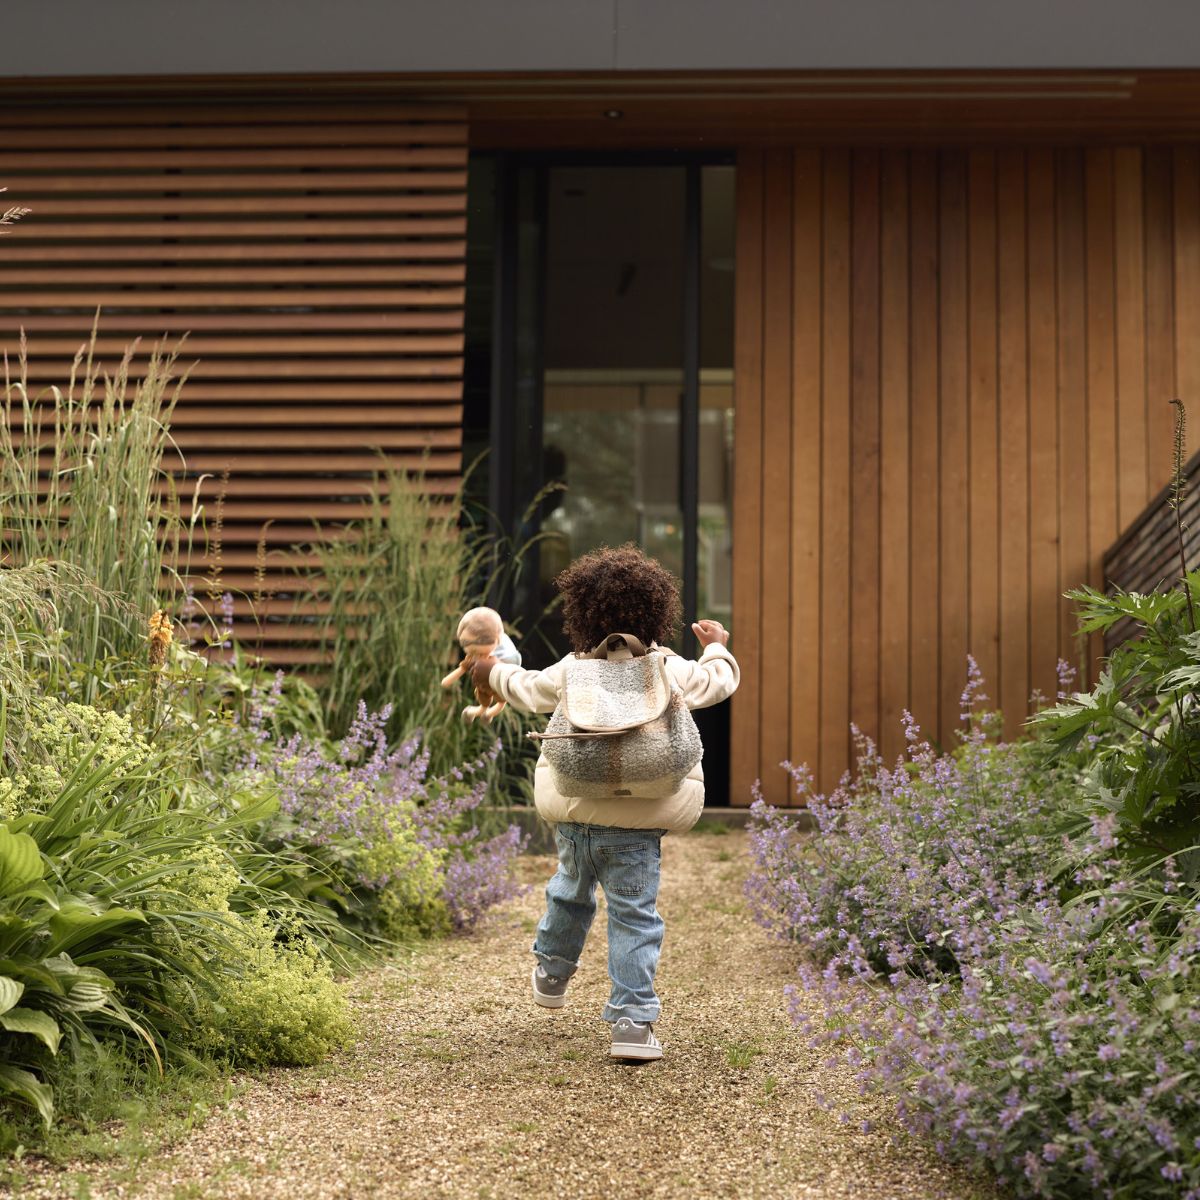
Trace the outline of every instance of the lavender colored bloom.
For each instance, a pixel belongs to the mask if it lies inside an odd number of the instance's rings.
[[[797,985],[788,990],[789,1011],[812,1051],[852,1072],[861,1091],[892,1096],[903,1124],[949,1156],[983,1158],[1018,1196],[1129,1195],[1161,1200],[1200,1194],[1200,1088],[1193,1058],[1200,1045],[1200,918],[1195,887],[1173,861],[1135,877],[1122,860],[1114,822],[1102,816],[1069,837],[1061,833],[1060,819],[1078,784],[1071,767],[1047,764],[1029,743],[1003,744],[994,718],[979,710],[983,683],[972,663],[962,699],[964,726],[956,749],[938,754],[924,742],[910,714],[903,715],[906,755],[892,766],[856,731],[859,772],[827,797],[813,794],[809,773],[787,765],[817,826],[812,834],[798,830],[793,816],[754,797],[751,834],[755,868],[745,888],[753,913],[766,928],[802,947]],[[1062,663],[1060,691],[1070,688],[1073,672]]]

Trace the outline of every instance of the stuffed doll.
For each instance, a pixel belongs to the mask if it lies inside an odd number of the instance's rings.
[[[463,662],[442,680],[442,686],[449,688],[468,672],[475,661],[491,656],[501,661],[520,663],[521,659],[512,642],[504,632],[502,619],[494,609],[479,607],[468,611],[459,622],[456,637],[464,653]],[[462,715],[469,722],[481,717],[486,721],[490,721],[503,710],[506,704],[487,688],[476,685],[475,690],[476,703],[464,708]]]

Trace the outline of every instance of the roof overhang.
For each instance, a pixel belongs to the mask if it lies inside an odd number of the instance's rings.
[[[494,149],[729,147],[779,144],[1116,143],[1200,140],[1200,70],[1128,71],[1048,71],[598,72],[203,76],[99,76],[0,81],[0,90],[10,121],[19,123],[23,103],[110,103],[195,99],[236,104],[239,98],[348,99],[371,103],[418,99],[463,105],[469,117],[472,147]]]

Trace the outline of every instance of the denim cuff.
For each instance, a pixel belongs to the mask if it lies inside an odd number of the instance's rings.
[[[622,1018],[628,1019],[640,1023],[652,1023],[658,1020],[660,1015],[660,1007],[652,1005],[632,1005],[615,1007],[611,1003],[605,1005],[601,1019],[611,1024]]]
[[[567,979],[574,975],[578,969],[579,964],[557,956],[545,954],[538,949],[535,942],[533,953],[543,967],[546,973],[556,978]]]

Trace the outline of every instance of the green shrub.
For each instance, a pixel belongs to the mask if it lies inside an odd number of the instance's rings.
[[[228,856],[214,843],[197,846],[189,855],[184,870],[173,877],[173,887],[198,912],[211,914],[219,923],[224,936],[215,956],[206,963],[197,960],[195,975],[209,975],[202,988],[172,987],[177,1003],[192,1011],[194,1047],[221,1058],[260,1065],[311,1065],[348,1042],[351,1032],[347,995],[304,927],[294,914],[275,920],[266,912],[238,912],[230,903],[242,883]]]
[[[1088,633],[1108,630],[1121,622],[1129,622],[1130,637],[1113,651],[1094,690],[1072,695],[1037,716],[1037,729],[1055,748],[1056,756],[1077,764],[1081,801],[1075,810],[1079,825],[1091,821],[1118,838],[1126,853],[1143,862],[1174,854],[1187,881],[1200,881],[1200,712],[1195,698],[1200,681],[1200,635],[1194,627],[1193,609],[1200,597],[1200,572],[1190,572],[1172,590],[1144,595],[1114,590],[1108,596],[1086,587],[1070,593],[1079,603],[1081,630]]]

